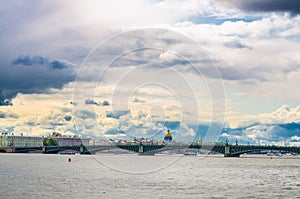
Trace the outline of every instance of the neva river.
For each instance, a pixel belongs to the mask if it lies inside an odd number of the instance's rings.
[[[0,154],[0,198],[54,198],[127,198],[210,198],[214,197],[221,198],[300,198],[300,157],[276,157],[272,159],[266,156],[246,156],[239,158],[224,158],[220,156],[201,157],[197,156],[171,156],[167,155],[151,156],[125,155],[97,155],[93,156],[85,155],[52,155],[30,154]],[[73,162],[67,161],[70,156]]]

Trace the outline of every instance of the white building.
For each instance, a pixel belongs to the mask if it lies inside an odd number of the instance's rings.
[[[0,147],[7,147],[11,146],[18,147],[39,147],[43,146],[43,139],[42,137],[30,136],[23,136],[5,135],[1,135],[0,138]]]

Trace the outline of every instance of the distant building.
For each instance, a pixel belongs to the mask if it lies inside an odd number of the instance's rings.
[[[108,141],[106,140],[90,140],[89,145],[103,145],[108,144]]]
[[[43,146],[43,141],[42,137],[30,136],[23,136],[5,135],[1,135],[0,138],[0,147],[7,147],[11,146],[18,147],[39,147]]]
[[[72,137],[55,137],[56,142],[57,140],[57,145],[60,146],[78,146],[85,145],[85,146],[89,145],[91,139],[89,138]]]
[[[89,145],[91,139],[89,138],[84,138],[75,136],[77,135],[71,136],[69,136],[63,135],[57,132],[53,132],[51,137],[55,139],[57,141],[57,145],[60,146],[78,146],[85,145],[85,146]]]

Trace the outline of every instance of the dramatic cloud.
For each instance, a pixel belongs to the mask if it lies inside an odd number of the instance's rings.
[[[245,0],[228,0],[222,1],[224,0],[220,0],[218,1],[227,6],[235,7],[239,9],[247,11],[266,12],[288,12],[292,14],[292,15],[296,15],[300,13],[300,2],[296,0]]]
[[[75,78],[75,66],[72,64],[64,60],[49,60],[48,58],[40,56],[21,56],[17,58],[12,61],[12,65],[9,66],[9,63],[5,66],[3,62],[0,66],[1,70],[0,79],[0,106],[12,105],[11,100],[13,98],[19,93],[25,94],[38,93],[49,93],[51,88],[57,88],[59,89],[63,87],[63,85],[74,80]]]

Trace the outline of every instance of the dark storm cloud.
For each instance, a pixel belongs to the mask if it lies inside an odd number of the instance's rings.
[[[4,62],[0,63],[0,67],[1,71],[0,76],[0,106],[5,106],[12,105],[11,100],[19,93],[27,94],[38,93],[49,93],[51,88],[55,88],[59,89],[63,87],[63,85],[75,79],[75,66],[67,61],[61,60],[55,60],[49,61],[49,59],[45,57],[39,56],[31,56],[20,56],[15,59],[10,63],[6,63]]]
[[[50,66],[54,69],[58,69],[59,70],[67,68],[71,66],[68,62],[56,60],[51,62],[50,61],[49,66]]]
[[[0,96],[0,106],[12,106],[13,105],[10,99],[6,99],[2,97],[1,98],[1,93]]]
[[[41,65],[46,66],[50,68],[59,70],[69,68],[74,67],[74,65],[64,60],[57,60],[49,61],[49,59],[45,57],[39,56],[32,56],[29,55],[25,56],[20,56],[14,60],[13,60],[12,64],[15,65],[19,65],[17,64],[28,66],[37,65]]]
[[[36,64],[45,65],[49,63],[47,62],[49,62],[47,58],[39,56],[34,56],[32,57],[28,55],[26,56],[20,56],[14,60],[13,60],[12,64],[16,65],[17,64],[27,65],[28,66]]]
[[[300,1],[298,0],[227,0],[223,1],[219,0],[221,4],[247,11],[266,12],[288,12],[292,15],[296,15],[300,13]]]

